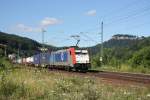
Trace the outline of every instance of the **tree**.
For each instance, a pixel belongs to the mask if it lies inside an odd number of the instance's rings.
[[[142,49],[141,50],[136,52],[133,56],[131,60],[130,60],[133,67],[136,67],[141,65],[145,67],[150,67],[150,47],[146,47]]]
[[[0,56],[3,56],[4,53],[2,49],[0,47]]]
[[[92,66],[95,67],[100,67],[101,65],[99,58],[100,58],[99,54],[97,54],[97,55],[93,57],[91,61],[92,61]]]

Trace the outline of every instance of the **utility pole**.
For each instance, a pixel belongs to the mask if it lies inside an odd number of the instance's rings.
[[[44,40],[44,33],[46,32],[42,27],[42,47],[41,51],[44,52],[45,51]]]
[[[44,33],[46,32],[42,27],[42,51],[44,52],[45,47],[44,46]]]
[[[101,45],[100,52],[101,50],[100,55],[100,59],[101,65],[102,67],[103,59],[103,20],[101,23]]]
[[[20,57],[20,44],[18,44],[18,48],[17,57],[18,60]]]
[[[7,50],[6,52],[7,46],[5,44],[5,57],[7,57]]]
[[[19,49],[18,47],[17,57],[19,60]]]
[[[42,54],[42,59],[41,63],[42,61],[41,66],[44,67],[45,67],[45,63],[43,62],[45,58],[44,55],[45,51],[46,51],[44,39],[44,34],[46,31],[42,28],[41,32],[42,30],[42,50],[41,48]]]

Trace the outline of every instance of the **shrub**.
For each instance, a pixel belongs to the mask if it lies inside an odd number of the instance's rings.
[[[137,52],[133,55],[132,59],[130,59],[130,61],[133,67],[136,67],[141,65],[148,68],[150,67],[150,47],[146,47]]]
[[[13,81],[13,80],[6,79],[8,78],[4,75],[3,74],[0,82],[0,98],[11,98],[15,97],[13,98],[21,97],[25,97],[27,93],[27,89],[24,84],[25,83],[19,84],[18,84],[14,82]]]

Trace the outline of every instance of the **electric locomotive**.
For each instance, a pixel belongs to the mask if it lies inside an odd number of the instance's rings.
[[[74,48],[67,48],[69,49],[65,49],[51,52],[50,61],[50,68],[54,68],[53,67],[57,68],[61,68],[66,69],[70,71],[70,70],[83,71],[87,71],[90,67],[89,55],[87,50],[77,50]]]

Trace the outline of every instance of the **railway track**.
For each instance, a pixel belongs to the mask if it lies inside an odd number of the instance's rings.
[[[120,81],[132,82],[145,84],[150,85],[150,75],[142,74],[125,73],[117,72],[100,71],[94,70],[89,70],[89,71],[85,73],[77,72],[71,72],[59,70],[59,72],[61,72],[69,74],[78,75],[86,76],[90,76],[94,77],[93,76],[95,77],[109,79],[114,79]]]
[[[98,78],[113,79],[120,81],[132,82],[146,84],[146,85],[150,85],[150,73],[149,75],[147,74],[140,74],[130,73],[114,72],[105,71],[89,70],[89,71],[85,73],[72,71],[71,72],[63,70],[57,69],[49,69],[49,71],[63,73],[67,73],[69,75],[76,75],[87,76],[91,77],[90,76],[94,77],[93,76]],[[27,68],[29,68],[28,66]]]
[[[136,82],[145,84],[149,84],[150,86],[150,75],[140,74],[127,73],[115,72],[100,71],[90,71],[86,74],[92,75],[98,77],[105,78],[114,79],[128,81]]]

